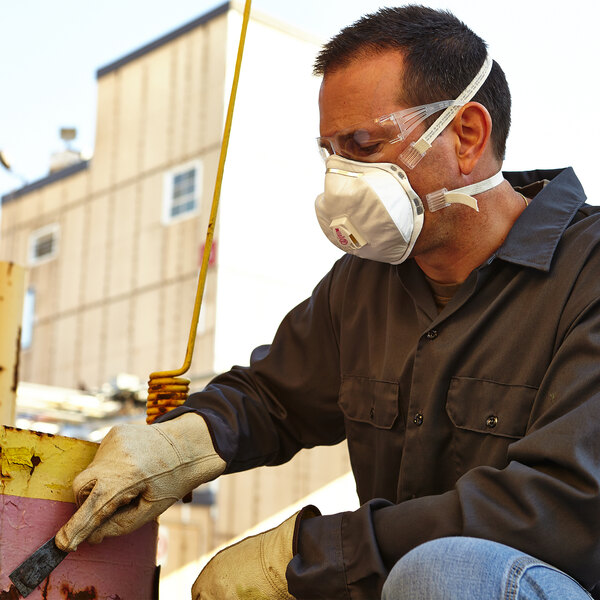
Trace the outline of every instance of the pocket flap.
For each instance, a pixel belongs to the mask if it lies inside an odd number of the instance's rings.
[[[340,389],[338,403],[344,414],[349,420],[368,423],[378,428],[392,429],[398,415],[398,383],[392,382],[375,380],[363,377],[348,376],[343,378]]]
[[[453,424],[458,428],[476,432],[518,439],[525,435],[534,399],[537,392],[536,388],[528,386],[504,384],[486,380],[463,377],[452,377],[447,397],[446,408],[447,413]]]

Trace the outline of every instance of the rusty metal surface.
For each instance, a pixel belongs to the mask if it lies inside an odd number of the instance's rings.
[[[90,463],[99,444],[57,435],[0,426],[0,600],[17,600],[23,597],[8,576],[39,547],[49,540],[72,515],[76,508],[72,487],[73,478]],[[152,522],[131,534],[115,538],[108,538],[98,545],[82,543],[76,552],[70,553],[32,592],[27,600],[152,600],[154,596],[158,523]]]

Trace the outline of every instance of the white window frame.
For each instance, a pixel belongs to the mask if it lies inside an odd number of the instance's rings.
[[[21,331],[21,349],[26,350],[31,347],[33,340],[33,335],[35,323],[35,311],[36,295],[34,287],[31,287],[27,289],[24,300],[22,320]]]
[[[162,220],[163,224],[168,224],[184,220],[199,214],[201,202],[203,179],[203,163],[199,160],[194,160],[178,166],[165,173],[163,181],[163,205]],[[194,172],[194,188],[192,192],[194,203],[193,207],[173,215],[174,198],[175,188],[175,181],[177,177],[193,170]]]
[[[54,259],[58,254],[59,249],[60,229],[59,224],[56,223],[42,227],[36,230],[31,233],[29,239],[29,265],[38,265]],[[39,240],[49,235],[53,236],[53,246],[51,252],[40,256],[36,256],[36,247]]]

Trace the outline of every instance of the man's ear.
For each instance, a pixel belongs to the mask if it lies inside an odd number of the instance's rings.
[[[469,102],[460,109],[453,121],[451,126],[455,135],[455,148],[457,160],[462,173],[467,175],[472,172],[487,146],[491,135],[492,127],[492,120],[490,114],[484,106],[476,102]]]

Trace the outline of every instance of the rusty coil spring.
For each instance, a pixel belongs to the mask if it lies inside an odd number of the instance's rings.
[[[146,423],[151,424],[160,416],[175,408],[184,404],[189,393],[190,379],[179,377],[165,377],[158,373],[152,373],[148,382],[148,395],[146,407]]]

